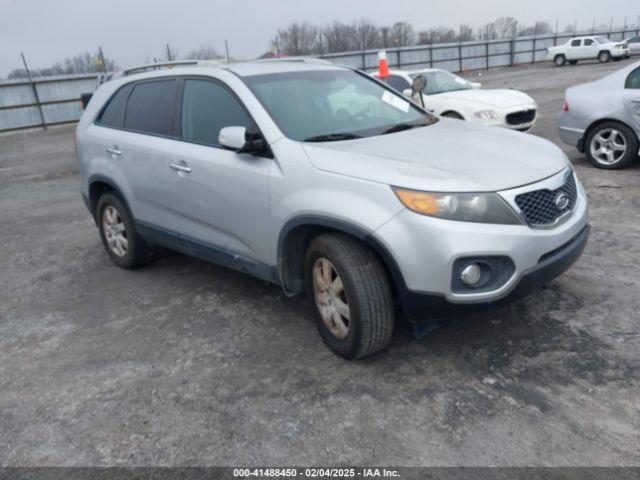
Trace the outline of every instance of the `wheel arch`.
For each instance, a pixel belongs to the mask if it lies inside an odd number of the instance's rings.
[[[127,208],[132,218],[131,210],[126,198],[115,181],[107,176],[97,174],[90,177],[88,182],[89,188],[88,187],[89,197],[88,199],[90,212],[96,221],[96,209],[100,196],[110,191],[115,192]]]
[[[587,145],[587,140],[592,131],[603,123],[612,122],[620,124],[630,129],[635,132],[635,129],[626,122],[617,118],[610,117],[607,117],[595,120],[585,129],[585,131],[582,140],[582,150],[586,151]]]
[[[369,232],[344,220],[321,216],[307,215],[291,219],[285,224],[279,236],[277,249],[278,253],[278,271],[282,287],[286,294],[294,295],[303,291],[304,287],[304,257],[308,246],[312,239],[323,233],[340,233],[349,235],[360,240],[372,249],[381,260],[391,282],[391,288],[394,295],[406,289],[406,285],[395,259],[385,246]]]

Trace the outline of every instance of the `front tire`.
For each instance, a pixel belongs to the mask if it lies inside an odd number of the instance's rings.
[[[566,61],[566,57],[563,55],[556,55],[554,59],[554,63],[557,67],[561,67],[565,65]]]
[[[127,208],[120,198],[112,192],[104,193],[99,199],[96,210],[96,217],[103,245],[111,259],[117,266],[126,269],[134,269],[149,262],[152,252],[152,248],[137,232],[132,218]]]
[[[611,56],[609,51],[603,51],[599,53],[598,58],[599,62],[602,63],[606,63],[610,61],[611,60]]]
[[[616,122],[604,122],[596,127],[588,134],[586,142],[586,152],[588,160],[596,167],[604,169],[621,169],[627,167],[637,160],[639,145],[639,141],[636,135],[630,128],[623,124]]]
[[[337,354],[349,359],[361,358],[384,349],[390,341],[394,327],[394,311],[391,290],[388,277],[380,260],[371,249],[357,239],[341,234],[324,234],[313,239],[308,248],[305,258],[305,286],[308,298],[315,315],[318,329],[326,345]]]

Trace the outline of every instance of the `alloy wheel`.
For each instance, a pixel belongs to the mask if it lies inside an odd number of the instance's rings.
[[[591,156],[599,163],[603,165],[613,165],[619,162],[624,156],[627,150],[627,143],[625,137],[619,130],[612,128],[607,128],[597,133],[591,140],[590,149]]]
[[[126,229],[123,221],[117,209],[113,205],[108,205],[103,209],[102,221],[103,231],[110,250],[118,257],[123,257],[126,255],[128,248],[128,242]]]
[[[335,337],[339,339],[344,339],[349,333],[351,324],[350,315],[350,310],[344,287],[342,280],[334,266],[327,258],[319,257],[314,262],[312,270],[315,302],[324,324]]]

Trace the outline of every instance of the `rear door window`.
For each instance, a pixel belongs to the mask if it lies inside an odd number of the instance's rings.
[[[178,90],[178,80],[173,78],[168,80],[148,81],[136,84],[133,88],[128,100],[125,114],[124,129],[164,136],[175,136],[174,125],[176,105],[176,98]]]
[[[590,39],[585,39],[584,41],[584,45],[586,46],[590,46],[594,44],[595,43],[594,40]]]
[[[241,126],[246,128],[248,132],[254,132],[256,129],[250,117],[238,99],[224,86],[216,82],[197,79],[187,79],[184,85],[181,120],[182,136],[184,140],[215,146],[219,146],[218,137],[221,129],[230,126]]]
[[[577,47],[581,45],[581,40],[577,39],[578,40],[572,40],[571,42],[571,46],[573,47]]]

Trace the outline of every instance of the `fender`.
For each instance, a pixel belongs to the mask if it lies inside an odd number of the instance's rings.
[[[304,251],[314,229],[337,231],[351,235],[367,244],[381,259],[391,278],[393,286],[398,293],[406,291],[406,284],[396,261],[393,256],[383,244],[371,232],[344,220],[330,217],[314,215],[301,215],[288,220],[281,230],[278,241],[277,250],[278,273],[284,293],[289,297],[303,291],[303,267]]]
[[[87,184],[89,193],[89,198],[85,198],[85,203],[95,221],[97,221],[95,211],[97,206],[96,199],[91,198],[91,188],[94,183],[99,182],[109,185],[118,195],[126,207],[132,219],[134,218],[126,197],[115,181],[111,178],[102,174],[94,174],[89,177]]]

